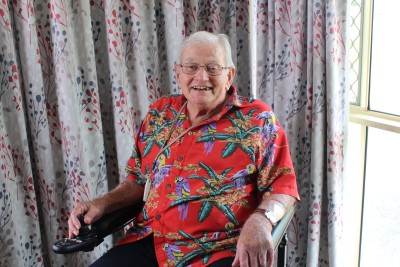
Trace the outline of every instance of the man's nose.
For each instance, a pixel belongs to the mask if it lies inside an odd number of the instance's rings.
[[[206,66],[199,66],[199,70],[197,71],[196,76],[197,77],[200,79],[204,80],[208,80],[209,79],[209,75],[206,69]]]

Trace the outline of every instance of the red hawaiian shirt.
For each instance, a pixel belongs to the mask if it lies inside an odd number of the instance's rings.
[[[137,136],[134,150],[127,164],[128,178],[144,186],[147,179],[151,179],[151,189],[146,203],[133,228],[121,243],[133,242],[153,233],[156,254],[159,266],[206,266],[217,260],[235,255],[237,240],[241,229],[247,218],[259,204],[260,199],[270,194],[281,193],[298,198],[296,179],[292,164],[286,135],[276,119],[270,107],[261,101],[237,95],[236,90],[233,86],[226,104],[220,113],[186,132],[180,137],[178,136],[190,127],[185,106],[186,98],[182,95],[163,97],[154,103],[145,117]],[[174,139],[177,139],[160,154],[160,150]]]

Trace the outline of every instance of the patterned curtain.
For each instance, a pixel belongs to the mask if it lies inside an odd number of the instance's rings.
[[[288,266],[344,266],[342,248],[342,197],[344,154],[343,148],[348,109],[346,93],[347,89],[346,53],[347,9],[348,1],[313,0],[309,1],[257,1],[257,96],[271,105],[289,137],[292,157],[298,178],[299,191],[302,200],[297,207],[297,211],[289,229],[289,249]]]
[[[52,253],[51,246],[55,240],[67,236],[67,217],[75,202],[91,199],[110,190],[125,176],[124,167],[132,148],[134,135],[150,103],[162,95],[179,93],[172,70],[177,56],[177,49],[184,36],[198,30],[226,33],[230,38],[238,71],[235,82],[240,93],[262,99],[271,105],[288,134],[302,199],[289,229],[289,249],[288,266],[340,266],[341,223],[344,130],[346,122],[346,50],[347,0],[313,0],[266,0],[262,1],[218,0],[205,1],[197,0],[108,0],[76,1],[54,0],[0,0],[0,266],[87,266],[111,247],[114,241],[110,237],[91,253],[80,253],[64,256]]]

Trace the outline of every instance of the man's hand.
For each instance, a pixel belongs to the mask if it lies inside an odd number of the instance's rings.
[[[97,199],[85,202],[81,202],[77,204],[71,213],[68,221],[69,231],[69,238],[73,238],[73,237],[78,235],[81,225],[78,219],[77,220],[77,215],[84,214],[84,221],[86,224],[90,224],[94,222],[103,216],[105,208],[104,201],[101,199]]]
[[[244,225],[238,240],[236,255],[232,267],[272,267],[274,258],[274,248],[271,234],[272,226],[268,219],[261,213],[253,213],[249,218]]]
[[[142,201],[144,187],[142,185],[138,185],[136,182],[129,180],[124,180],[115,188],[112,191],[101,197],[90,201],[82,202],[77,204],[71,213],[68,221],[69,229],[69,239],[79,234],[79,230],[81,226],[79,220],[77,219],[77,215],[84,214],[84,221],[86,224],[90,224],[96,221],[101,218],[104,214],[109,213],[114,211]]]

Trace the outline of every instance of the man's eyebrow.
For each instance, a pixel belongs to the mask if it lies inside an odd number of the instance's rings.
[[[194,62],[194,58],[188,57],[190,58],[186,58],[182,61],[185,62]]]
[[[219,58],[215,57],[213,58],[209,58],[211,59],[207,60],[207,62],[214,63],[218,63],[219,62]]]

